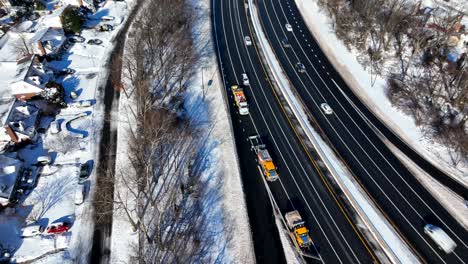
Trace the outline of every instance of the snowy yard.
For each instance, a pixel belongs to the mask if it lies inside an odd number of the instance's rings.
[[[17,158],[22,161],[24,168],[34,168],[38,157],[46,155],[50,157],[51,165],[37,165],[40,175],[37,180],[37,186],[24,192],[14,210],[5,210],[0,213],[0,244],[14,252],[12,260],[19,262],[29,261],[37,259],[37,263],[56,263],[71,262],[75,259],[82,259],[91,250],[93,230],[91,198],[96,175],[95,170],[101,130],[103,119],[103,87],[107,79],[107,60],[114,46],[113,40],[129,12],[132,1],[124,2],[108,1],[87,21],[98,21],[103,16],[114,16],[112,23],[115,30],[108,32],[100,32],[90,29],[84,29],[81,34],[87,40],[83,43],[75,43],[65,52],[60,60],[48,62],[47,67],[56,70],[70,68],[77,72],[55,80],[64,85],[66,106],[57,116],[41,116],[40,123],[45,129],[34,142],[17,151]],[[21,238],[21,229],[36,220],[36,224],[47,226],[53,223],[64,222],[69,224],[69,231],[59,235],[41,235],[33,237]],[[87,163],[91,177],[80,179],[80,168],[82,163]],[[87,44],[88,39],[98,39],[103,42],[98,45]],[[84,203],[77,201],[77,193],[84,193]],[[7,94],[1,93],[2,100],[9,101]],[[70,94],[73,90],[77,94],[76,98],[72,99]],[[2,101],[0,111],[5,112],[5,106]]]

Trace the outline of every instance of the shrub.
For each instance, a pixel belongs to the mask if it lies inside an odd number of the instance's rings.
[[[65,33],[78,33],[81,29],[82,26],[84,22],[84,20],[81,15],[80,17],[79,9],[76,7],[71,6],[64,10],[64,11],[61,16],[61,20]]]

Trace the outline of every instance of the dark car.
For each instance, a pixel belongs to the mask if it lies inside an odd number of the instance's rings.
[[[79,177],[81,181],[82,180],[87,179],[90,175],[92,167],[92,163],[91,161],[87,161],[87,162],[81,164]]]
[[[88,40],[87,44],[94,45],[98,45],[102,44],[102,40],[98,39],[92,39]]]
[[[281,40],[281,42],[284,48],[288,48],[291,47],[291,46],[289,42],[288,38],[285,38]]]
[[[77,35],[72,36],[68,37],[68,42],[71,43],[81,43],[85,42],[85,38],[81,36]]]
[[[295,66],[296,66],[296,70],[301,73],[305,73],[306,72],[304,64],[300,63],[302,62],[297,62]]]
[[[74,74],[76,71],[74,69],[68,68],[64,68],[66,69],[63,69],[55,71],[54,72],[55,75],[60,76]]]
[[[97,30],[102,31],[112,31],[114,29],[112,25],[108,24],[100,24],[102,25],[98,25],[97,28],[96,26]]]

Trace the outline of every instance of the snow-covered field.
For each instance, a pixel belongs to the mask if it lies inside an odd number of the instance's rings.
[[[418,126],[416,126],[414,119],[392,106],[385,93],[386,80],[379,76],[372,86],[370,72],[367,70],[358,62],[356,53],[349,51],[343,43],[337,38],[330,25],[331,21],[324,12],[321,11],[314,0],[295,0],[298,7],[309,28],[327,56],[349,85],[362,100],[390,127],[415,149],[435,164],[454,177],[468,185],[468,166],[461,164],[456,169],[451,163],[447,148],[426,137]],[[425,5],[435,5],[434,0],[426,0]],[[459,1],[461,6],[466,5],[466,1]]]
[[[103,90],[107,77],[107,60],[113,48],[113,39],[121,27],[122,23],[129,12],[132,1],[122,2],[109,1],[99,8],[95,14],[91,16],[89,20],[97,20],[104,15],[115,16],[114,30],[110,32],[96,32],[92,30],[83,30],[81,35],[87,40],[97,38],[104,42],[100,45],[91,45],[84,43],[75,43],[64,55],[61,60],[52,62],[47,65],[54,69],[70,68],[76,70],[75,74],[68,76],[61,80],[66,92],[66,102],[70,104],[55,117],[61,124],[59,133],[52,134],[50,130],[43,134],[36,143],[28,146],[19,151],[18,155],[24,159],[26,168],[32,165],[39,156],[48,152],[52,160],[52,166],[48,168],[49,174],[44,169],[37,185],[13,214],[1,213],[0,218],[0,243],[15,250],[13,259],[18,262],[35,260],[39,263],[59,263],[77,261],[86,261],[86,257],[92,246],[93,227],[91,197],[94,191],[95,171],[97,157],[103,120]],[[62,235],[52,236],[41,236],[21,239],[21,228],[28,224],[28,216],[45,206],[45,208],[39,218],[38,224],[45,225],[56,222],[65,221],[72,224],[70,231]],[[79,188],[78,177],[81,164],[90,160],[93,168],[90,178],[84,182],[85,190],[84,203],[80,205],[75,204],[75,192]],[[93,104],[87,107],[78,107],[72,103],[84,100],[89,101]],[[79,96],[73,100],[69,97],[71,91],[76,91]]]
[[[255,6],[249,1],[250,8],[253,19],[254,28],[259,38],[260,45],[268,61],[268,66],[271,68],[274,78],[293,113],[294,113],[310,141],[312,143],[336,181],[346,195],[352,206],[360,217],[359,219],[355,219],[361,226],[365,226],[366,231],[379,243],[392,261],[397,261],[403,263],[418,263],[417,259],[390,224],[380,212],[354,179],[346,167],[312,127],[308,121],[308,118],[304,111],[304,107],[296,97],[289,84],[288,79],[282,69],[261,27]]]

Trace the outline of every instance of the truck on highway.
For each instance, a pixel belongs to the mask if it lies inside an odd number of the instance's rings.
[[[293,234],[295,240],[299,246],[299,247],[303,248],[307,248],[312,245],[312,241],[309,235],[308,229],[305,227],[305,223],[297,210],[293,211],[292,211],[285,214],[285,218],[289,228]]]
[[[249,110],[247,102],[246,97],[242,88],[238,85],[234,85],[230,87],[233,93],[236,104],[239,110],[239,114],[242,115],[247,115],[249,114]]]
[[[439,249],[443,250],[446,254],[453,252],[457,245],[456,244],[444,230],[437,226],[431,224],[427,224],[424,228],[424,232],[438,245]]]
[[[251,147],[257,155],[257,161],[262,173],[268,181],[274,181],[278,179],[278,175],[277,172],[276,167],[265,145],[260,142],[260,137],[257,135],[253,136],[251,136],[248,138],[251,144]]]

